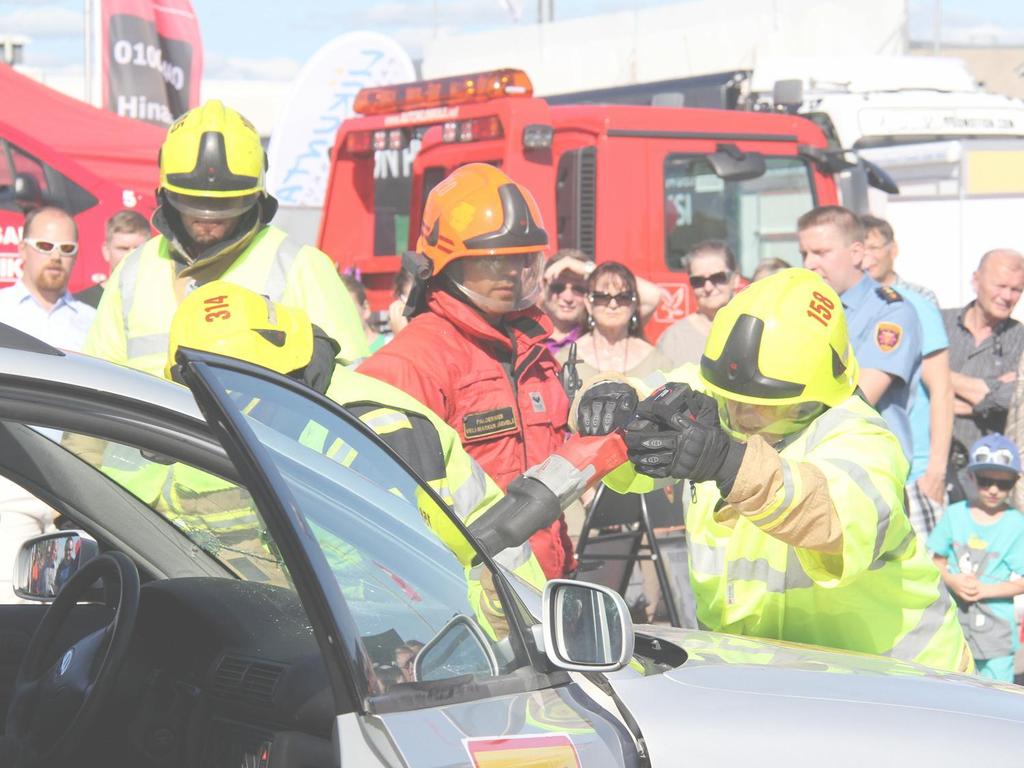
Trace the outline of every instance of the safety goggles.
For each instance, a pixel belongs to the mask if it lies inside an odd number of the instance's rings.
[[[549,295],[561,295],[567,289],[571,290],[574,295],[580,297],[586,295],[586,288],[582,284],[560,281],[549,283],[548,288]]]
[[[589,299],[594,305],[603,306],[610,305],[613,300],[616,301],[619,306],[623,306],[631,304],[635,301],[635,293],[628,290],[616,293],[609,293],[598,291],[592,291],[589,295]]]
[[[693,289],[697,290],[703,288],[709,281],[716,286],[721,287],[727,284],[732,276],[732,271],[722,271],[706,276],[701,276],[693,275],[689,276],[690,283]]]
[[[41,253],[48,254],[54,253],[63,257],[72,257],[76,255],[78,251],[78,243],[71,241],[63,241],[59,242],[51,241],[35,238],[24,238],[24,242]]]
[[[1017,481],[1017,478],[998,477],[985,475],[975,475],[975,480],[979,489],[987,489],[994,485],[1001,491],[1006,492],[1012,489]]]

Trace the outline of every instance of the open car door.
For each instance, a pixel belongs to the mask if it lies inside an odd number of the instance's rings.
[[[617,766],[641,764],[634,742],[619,720],[588,696],[565,672],[552,669],[539,651],[531,625],[536,623],[451,511],[365,425],[341,407],[296,382],[266,370],[221,357],[184,350],[178,354],[184,379],[252,494],[311,622],[327,667],[336,706],[335,746],[339,765],[455,765]]]

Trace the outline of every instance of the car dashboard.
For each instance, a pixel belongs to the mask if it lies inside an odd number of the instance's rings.
[[[292,751],[324,753],[329,750],[335,707],[322,657],[307,618],[295,593],[280,587],[237,580],[199,577],[151,581],[142,588],[132,650],[118,681],[116,698],[106,718],[107,736],[95,746],[111,765],[269,766],[269,755],[287,741]]]

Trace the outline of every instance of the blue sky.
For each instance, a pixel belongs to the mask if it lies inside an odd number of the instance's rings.
[[[417,58],[420,42],[436,33],[473,31],[507,25],[535,23],[538,0],[259,0],[191,0],[202,25],[207,77],[236,77],[290,79],[319,46],[343,32],[366,29],[392,34]],[[49,71],[80,72],[83,59],[83,0],[0,0],[0,33],[24,34],[31,38],[25,63]],[[932,40],[936,8],[941,7],[943,38],[949,42],[1024,44],[1024,0],[907,0],[912,40]],[[682,0],[553,0],[556,20],[601,13],[675,3]],[[514,21],[511,8],[521,9],[519,22]],[[859,0],[841,0],[855,5]]]

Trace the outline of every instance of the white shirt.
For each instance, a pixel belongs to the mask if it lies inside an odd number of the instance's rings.
[[[83,302],[74,299],[71,293],[67,292],[48,310],[42,307],[20,279],[14,285],[0,290],[0,322],[10,325],[55,347],[75,351],[81,350],[88,330],[97,311]]]

